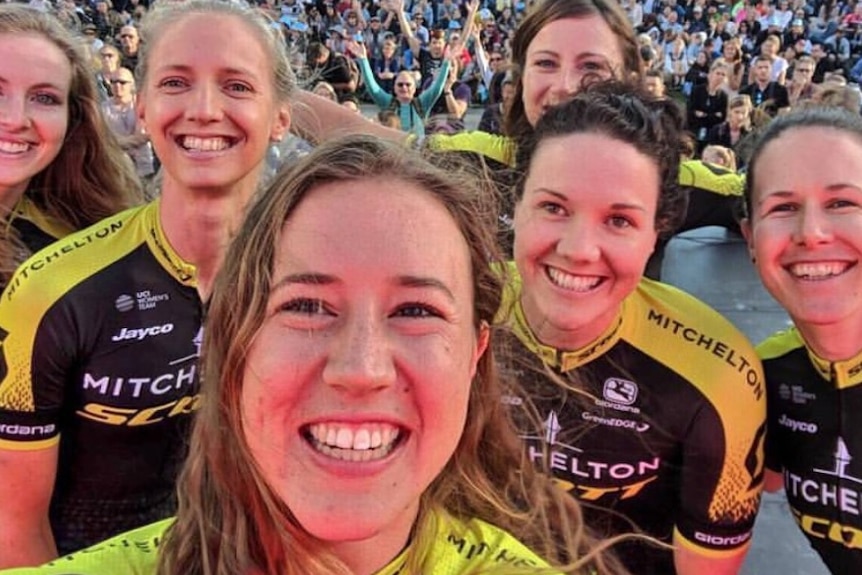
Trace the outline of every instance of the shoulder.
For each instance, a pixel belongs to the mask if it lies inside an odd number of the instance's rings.
[[[39,567],[4,570],[3,575],[112,575],[120,573],[124,575],[153,575],[157,572],[158,554],[167,530],[174,520],[167,519],[128,532],[67,556],[55,560]]]
[[[41,301],[51,294],[61,293],[104,267],[145,241],[145,235],[137,225],[149,206],[139,206],[100,221],[89,227],[73,233],[35,253],[21,265],[10,280],[2,300],[3,304],[13,299],[23,298],[32,293]]]
[[[804,341],[798,331],[794,327],[789,329],[780,331],[773,334],[767,338],[757,346],[757,352],[760,358],[765,361],[777,359],[784,356],[793,351],[805,347]]]
[[[508,166],[513,165],[515,156],[515,145],[513,140],[505,136],[492,134],[480,131],[469,131],[451,135],[436,135],[428,138],[429,145],[433,149],[440,151],[457,151],[474,152]]]
[[[754,398],[759,401],[763,394],[763,377],[760,362],[751,343],[731,322],[700,300],[674,287],[644,278],[635,292],[626,300],[627,319],[634,325],[632,337],[634,345],[657,360],[669,366],[699,388],[712,391],[719,389],[729,392],[743,386],[750,389]]]

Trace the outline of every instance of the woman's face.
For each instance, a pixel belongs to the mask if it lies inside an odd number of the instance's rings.
[[[711,69],[709,73],[708,78],[709,85],[713,88],[717,88],[724,84],[727,80],[727,69],[723,66],[716,66]]]
[[[487,331],[474,328],[472,270],[467,243],[446,208],[424,190],[398,179],[369,179],[325,184],[311,191],[285,224],[276,251],[272,290],[264,321],[249,351],[240,399],[245,438],[269,486],[284,501],[303,528],[338,551],[342,543],[362,542],[363,553],[381,560],[364,571],[373,572],[403,549],[416,516],[420,497],[453,454],[464,429],[471,383],[487,341]]]
[[[570,18],[558,20],[545,25],[528,45],[522,77],[523,99],[526,117],[531,125],[535,126],[539,119],[549,107],[568,100],[579,90],[585,77],[608,79],[618,74],[623,68],[623,56],[618,38],[600,15],[581,18]]]
[[[0,204],[9,208],[26,189],[33,177],[50,165],[61,151],[68,128],[70,89],[72,78],[71,64],[62,51],[50,41],[37,34],[0,34]]]
[[[522,198],[516,207],[514,222],[515,236],[514,257],[523,282],[522,302],[529,324],[543,343],[564,349],[577,349],[593,341],[610,325],[619,312],[621,302],[634,290],[642,275],[657,238],[655,224],[660,182],[659,170],[655,162],[631,145],[601,134],[579,133],[544,140],[538,147],[530,164]]]
[[[755,166],[751,218],[744,222],[743,229],[762,280],[767,289],[782,305],[804,333],[806,327],[820,326],[847,327],[846,334],[858,334],[862,321],[862,270],[859,265],[862,254],[862,146],[859,139],[839,130],[820,127],[793,128],[767,144]]]
[[[737,130],[747,125],[750,111],[748,107],[744,105],[740,105],[730,109],[728,115],[728,121],[731,127]]]
[[[149,52],[149,73],[139,89],[138,112],[146,127],[158,156],[165,168],[165,191],[171,183],[182,188],[202,188],[230,190],[235,186],[253,189],[257,182],[259,170],[271,141],[281,138],[287,132],[289,117],[286,104],[280,103],[275,92],[271,58],[264,46],[247,24],[235,16],[216,14],[191,14],[170,25]]]
[[[119,52],[109,47],[104,47],[100,49],[99,56],[102,66],[102,73],[106,75],[115,72],[119,67],[120,61]]]

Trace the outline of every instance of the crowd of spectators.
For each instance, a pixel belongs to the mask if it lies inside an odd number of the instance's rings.
[[[485,108],[479,127],[485,131],[502,134],[505,109],[514,91],[509,59],[513,32],[534,0],[256,0],[284,35],[296,73],[309,89],[359,111],[361,103],[378,103],[380,108],[374,120],[414,133],[455,132],[465,129],[465,116],[469,107]],[[858,110],[860,101],[858,85],[862,79],[862,0],[619,0],[638,33],[650,91],[686,102],[689,125],[699,153],[708,145],[735,145],[737,138],[781,112],[812,100],[830,100]],[[139,39],[136,25],[152,0],[53,0],[30,0],[30,6],[57,13],[63,22],[89,39],[106,101],[112,96],[112,82],[120,69],[135,70]],[[748,112],[740,125],[730,120],[727,103],[741,104],[738,95],[747,95]],[[448,78],[430,90],[444,59],[450,62]],[[351,43],[361,44],[361,51],[347,49]]]

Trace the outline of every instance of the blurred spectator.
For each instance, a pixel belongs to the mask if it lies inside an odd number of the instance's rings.
[[[132,25],[125,25],[120,28],[119,35],[119,41],[121,52],[121,66],[130,70],[135,70],[138,62],[138,54],[140,42],[140,37],[137,28]]]
[[[503,122],[514,99],[516,90],[511,74],[502,79],[500,100],[498,102],[489,104],[485,109],[478,125],[478,130],[494,134],[503,134]]]
[[[683,94],[688,98],[691,94],[693,89],[706,83],[708,78],[710,67],[710,62],[705,51],[699,52],[689,68],[683,84]]]
[[[701,158],[703,162],[723,167],[735,172],[737,169],[737,165],[735,153],[727,147],[715,145],[709,145],[704,148]]]
[[[770,75],[770,81],[774,81],[781,85],[785,85],[787,70],[789,65],[786,59],[779,54],[781,46],[781,42],[780,37],[774,34],[770,34],[765,38],[760,47],[760,55],[753,59],[749,68],[748,83],[754,83],[754,71],[756,63],[762,58],[771,62],[772,67]]]
[[[383,90],[390,93],[394,93],[394,86],[395,78],[402,68],[400,60],[396,53],[396,45],[394,37],[388,35],[383,41],[380,56],[371,61],[372,72],[377,83]],[[371,53],[366,42],[366,49]]]
[[[724,42],[722,49],[723,58],[727,66],[727,72],[728,80],[726,86],[729,93],[734,94],[738,92],[742,85],[745,72],[745,58],[738,38],[734,37]]]
[[[723,88],[727,80],[727,67],[724,61],[720,59],[711,64],[706,83],[695,86],[687,103],[688,128],[695,136],[698,154],[706,146],[709,132],[712,128],[725,121],[728,104],[728,97]]]
[[[112,89],[112,98],[102,103],[102,109],[108,126],[117,137],[122,148],[128,155],[133,163],[138,176],[144,181],[150,178],[155,172],[154,161],[154,154],[149,139],[140,123],[135,109],[136,99],[136,87],[134,75],[131,70],[121,67],[110,74],[110,82]]]
[[[648,70],[643,77],[643,85],[645,90],[655,98],[660,100],[666,98],[666,87],[664,81],[664,76],[661,71],[653,70]]]
[[[685,53],[686,45],[685,40],[681,34],[676,36],[669,42],[665,46],[665,60],[664,71],[668,78],[673,89],[680,89],[684,81],[689,68]],[[675,12],[670,13],[675,15]]]
[[[813,81],[812,82],[815,68],[815,62],[814,58],[808,55],[803,55],[798,58],[793,68],[791,79],[787,84],[789,99],[791,107],[795,107],[800,103],[804,101],[809,100],[813,97],[815,91]]]
[[[306,60],[308,71],[313,83],[320,81],[325,81],[332,85],[336,92],[339,100],[344,96],[355,92],[357,85],[357,80],[352,74],[352,68],[346,57],[342,54],[335,54],[326,46],[319,42],[312,42],[308,47]]]
[[[749,95],[738,95],[729,99],[725,121],[712,127],[708,133],[706,141],[707,145],[717,145],[735,150],[739,156],[738,146],[751,131],[752,127],[751,117],[753,109]]]
[[[771,79],[773,67],[773,63],[770,57],[762,55],[752,64],[753,74],[753,81],[739,92],[750,96],[753,106],[761,109],[773,117],[790,106],[789,97],[786,87]]]

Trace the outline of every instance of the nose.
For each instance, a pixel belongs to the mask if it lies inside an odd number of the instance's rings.
[[[794,241],[798,244],[803,246],[810,247],[830,241],[832,234],[831,226],[828,217],[819,206],[803,206],[799,215],[796,228]]]
[[[583,76],[578,70],[571,68],[561,71],[561,77],[557,86],[558,98],[559,102],[567,100],[575,95],[580,90]]]
[[[0,96],[0,124],[9,130],[23,129],[29,126],[31,121],[24,98],[20,98],[13,95]]]
[[[345,392],[353,394],[362,394],[386,388],[394,384],[396,378],[391,346],[383,320],[372,318],[370,313],[362,313],[346,319],[345,323],[333,337],[323,375],[324,382]]]
[[[221,119],[223,115],[223,111],[221,105],[218,87],[205,84],[200,84],[195,90],[192,100],[186,110],[186,117],[191,120],[203,123],[215,122]]]
[[[576,215],[561,225],[563,229],[556,247],[556,252],[571,261],[590,262],[598,261],[602,255],[596,231],[591,223],[584,218]]]

